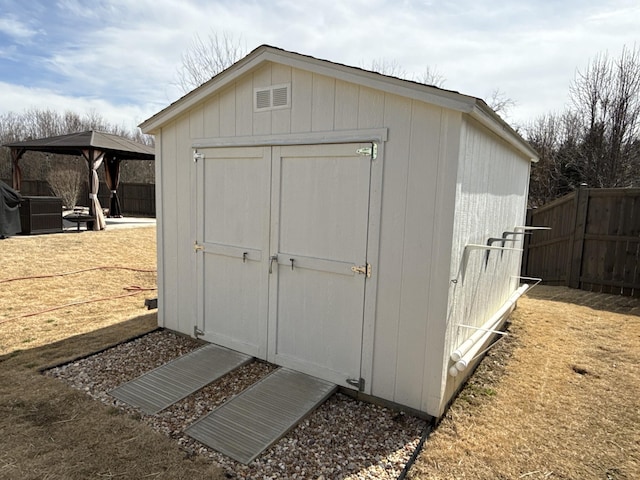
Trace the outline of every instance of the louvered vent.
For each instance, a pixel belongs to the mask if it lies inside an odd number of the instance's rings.
[[[273,88],[273,107],[280,107],[287,106],[289,102],[288,99],[288,86],[283,87]]]
[[[291,103],[290,90],[290,84],[286,84],[282,85],[275,85],[270,87],[254,88],[254,111],[263,111],[277,109],[289,108]]]
[[[256,108],[259,109],[271,108],[271,89],[265,90],[258,90],[256,93]]]

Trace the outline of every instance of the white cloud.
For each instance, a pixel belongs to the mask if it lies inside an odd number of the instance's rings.
[[[0,82],[0,103],[5,111],[0,113],[13,112],[19,114],[31,109],[46,110],[51,110],[60,112],[71,111],[81,115],[95,113],[113,124],[124,127],[129,130],[134,130],[139,123],[151,116],[165,106],[161,104],[146,103],[123,105],[115,105],[102,98],[77,97],[58,94],[46,89],[23,87]]]
[[[562,110],[576,68],[583,68],[591,57],[604,49],[617,56],[623,44],[634,45],[640,20],[640,7],[635,0],[569,0],[562,2],[532,0],[500,4],[490,0],[464,0],[457,2],[406,0],[357,0],[346,2],[279,0],[260,2],[249,0],[104,0],[91,3],[90,9],[82,0],[59,0],[55,3],[36,2],[39,8],[59,7],[60,31],[47,29],[46,59],[38,64],[41,71],[31,77],[37,87],[11,85],[11,78],[1,77],[6,83],[0,93],[0,111],[22,111],[36,96],[62,108],[93,109],[105,116],[134,124],[160,110],[181,95],[172,84],[181,56],[196,33],[205,38],[211,31],[227,31],[245,40],[248,51],[264,43],[340,63],[359,66],[381,58],[397,61],[409,75],[422,73],[427,66],[436,68],[446,78],[445,88],[485,98],[497,87],[518,103],[511,116],[518,123],[551,110]],[[0,19],[0,31],[14,39],[30,40],[47,22],[46,12],[30,16],[26,9],[15,23]],[[0,47],[5,52],[13,54],[15,47]]]
[[[11,14],[0,16],[0,32],[10,37],[15,41],[22,42],[31,38],[36,35],[37,31]]]

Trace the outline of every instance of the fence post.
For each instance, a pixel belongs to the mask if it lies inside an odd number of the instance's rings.
[[[523,251],[521,269],[521,276],[529,276],[528,269],[529,252],[530,240],[531,234],[525,234],[523,240]],[[525,223],[523,224],[526,226],[533,226],[533,209],[529,207],[526,211]]]
[[[574,231],[572,235],[572,245],[570,263],[570,268],[568,278],[568,286],[576,289],[580,288],[580,279],[582,268],[583,253],[587,219],[589,198],[590,190],[583,183],[576,193],[575,210],[575,224]]]

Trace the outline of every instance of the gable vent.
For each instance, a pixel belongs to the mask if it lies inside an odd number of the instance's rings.
[[[287,106],[289,102],[288,95],[289,90],[288,86],[283,87],[273,88],[273,106],[278,107]]]
[[[291,103],[290,84],[282,84],[266,87],[258,88],[254,89],[254,111],[262,111],[286,108],[289,108]]]
[[[271,89],[265,90],[258,90],[256,93],[256,109],[263,109],[271,107]]]

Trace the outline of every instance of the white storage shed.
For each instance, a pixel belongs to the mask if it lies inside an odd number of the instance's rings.
[[[143,132],[156,135],[156,177],[158,241],[158,325],[200,338],[438,418],[470,370],[466,369],[509,311],[519,292],[519,272],[530,163],[538,158],[528,144],[480,99],[263,45],[249,55],[141,124]]]

